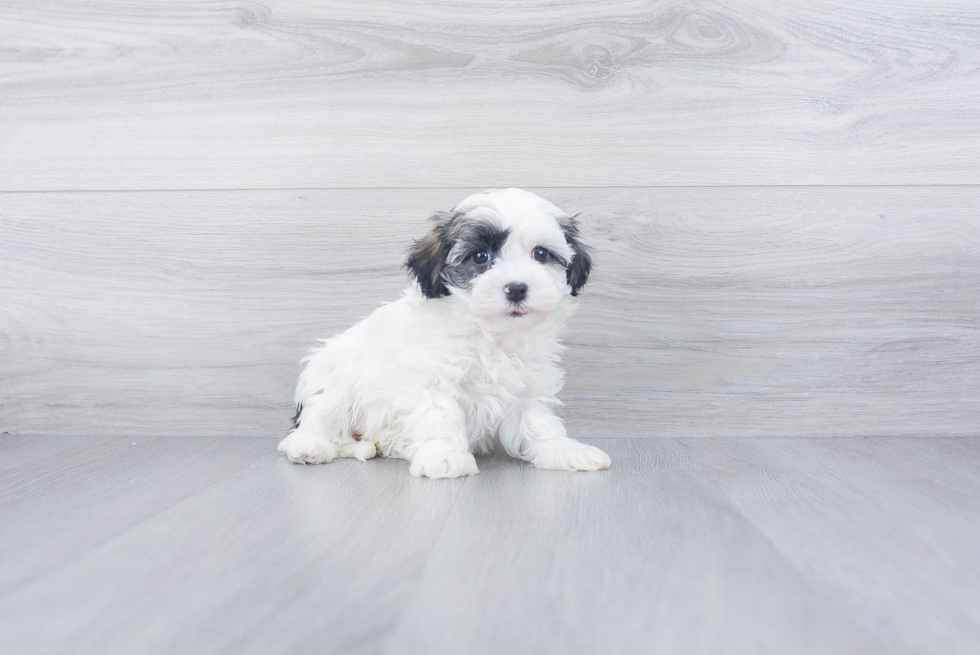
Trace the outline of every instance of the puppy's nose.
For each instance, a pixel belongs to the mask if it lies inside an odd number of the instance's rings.
[[[505,285],[504,290],[508,300],[513,303],[518,303],[524,300],[526,296],[528,288],[527,284],[518,282],[513,282]]]

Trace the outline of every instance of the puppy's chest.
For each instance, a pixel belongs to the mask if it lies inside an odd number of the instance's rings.
[[[482,348],[474,350],[471,362],[461,382],[461,392],[475,403],[482,404],[497,405],[510,402],[521,395],[529,385],[529,368],[525,355],[502,348]]]

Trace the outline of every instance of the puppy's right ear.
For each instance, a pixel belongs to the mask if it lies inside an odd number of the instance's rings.
[[[571,296],[577,296],[591,274],[592,260],[589,247],[584,244],[581,239],[576,220],[576,216],[560,218],[559,222],[565,234],[566,241],[572,249],[574,253],[573,261],[568,267],[566,272],[568,285],[571,289]]]
[[[410,252],[405,265],[416,279],[423,294],[429,299],[449,295],[449,290],[442,280],[441,274],[454,243],[450,233],[454,216],[446,213],[436,213],[432,218],[436,223],[431,232],[424,238],[415,242]]]

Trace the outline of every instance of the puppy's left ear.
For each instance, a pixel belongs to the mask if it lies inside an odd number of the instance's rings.
[[[415,242],[410,252],[405,265],[416,279],[423,294],[428,298],[432,299],[451,294],[442,279],[441,274],[453,245],[454,241],[450,233],[455,216],[443,213],[438,213],[432,216],[432,220],[436,223],[431,232],[424,238]]]
[[[573,258],[566,270],[568,284],[571,288],[571,296],[577,296],[580,290],[586,283],[591,271],[592,265],[590,250],[581,240],[576,219],[578,215],[575,216],[560,218],[559,223],[564,233],[566,241],[574,252]]]

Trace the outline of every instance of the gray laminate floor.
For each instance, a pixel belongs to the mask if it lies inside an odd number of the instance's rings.
[[[614,458],[612,470],[593,474],[546,473],[499,455],[481,460],[481,475],[466,480],[436,481],[409,478],[404,461],[338,462],[324,466],[294,466],[277,457],[272,440],[249,438],[3,438],[0,442],[0,653],[976,653],[980,637],[980,438],[836,438],[596,439]]]

